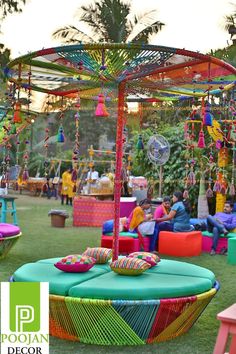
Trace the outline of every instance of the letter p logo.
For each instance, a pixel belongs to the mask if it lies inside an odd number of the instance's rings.
[[[32,323],[34,320],[34,309],[32,306],[22,305],[16,305],[16,331],[19,332],[24,332],[24,325],[27,323]]]
[[[32,283],[14,282],[10,284],[10,307],[9,305],[10,313],[10,330],[13,332],[36,332],[40,331],[40,283]]]

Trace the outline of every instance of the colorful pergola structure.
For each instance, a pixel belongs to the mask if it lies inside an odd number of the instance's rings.
[[[236,82],[236,69],[229,64],[211,56],[182,49],[132,43],[126,44],[103,43],[95,44],[82,44],[44,49],[22,56],[10,62],[6,70],[9,81],[15,84],[18,89],[43,92],[50,95],[54,95],[72,99],[83,98],[96,99],[101,92],[106,99],[117,101],[116,164],[114,203],[114,220],[113,260],[118,258],[118,246],[121,184],[120,178],[122,163],[122,138],[124,123],[124,110],[126,101],[130,95],[150,101],[175,100],[182,100],[192,97],[202,97],[210,95],[216,95],[223,91],[232,89]]]

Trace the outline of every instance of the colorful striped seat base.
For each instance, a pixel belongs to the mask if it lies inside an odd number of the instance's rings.
[[[16,270],[13,277],[13,281],[48,281],[50,292],[50,334],[63,339],[79,341],[83,343],[106,345],[141,345],[169,340],[178,336],[188,331],[214,296],[219,288],[214,275],[210,270],[188,263],[162,259],[158,265],[149,269],[141,275],[135,277],[119,275],[111,271],[109,264],[96,265],[86,273],[64,273],[54,267],[54,263],[59,259],[55,258],[26,264]]]

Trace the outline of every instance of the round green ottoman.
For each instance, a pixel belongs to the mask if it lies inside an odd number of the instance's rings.
[[[13,281],[48,281],[50,294],[50,334],[65,339],[79,341],[85,343],[107,345],[139,345],[164,341],[174,338],[188,331],[218,290],[219,286],[213,273],[207,269],[183,262],[163,260],[155,267],[138,276],[121,276],[111,271],[109,265],[96,265],[86,273],[64,273],[55,268],[53,264],[63,257],[51,259],[41,260],[35,263],[25,264],[14,273]]]

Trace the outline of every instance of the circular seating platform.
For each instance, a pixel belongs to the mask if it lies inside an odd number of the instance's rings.
[[[10,224],[4,223],[0,223],[0,259],[1,259],[5,258],[8,253],[12,247],[13,247],[20,237],[21,235],[20,228],[17,226]]]
[[[13,281],[35,282],[44,281],[49,282],[50,300],[50,334],[61,338],[94,344],[111,345],[139,345],[164,341],[174,338],[186,332],[193,324],[218,290],[218,284],[213,273],[207,269],[183,262],[163,260],[155,267],[138,276],[122,276],[112,272],[108,264],[98,264],[85,273],[65,273],[55,268],[54,264],[63,257],[51,259],[41,260],[35,263],[25,264],[14,273]]]

